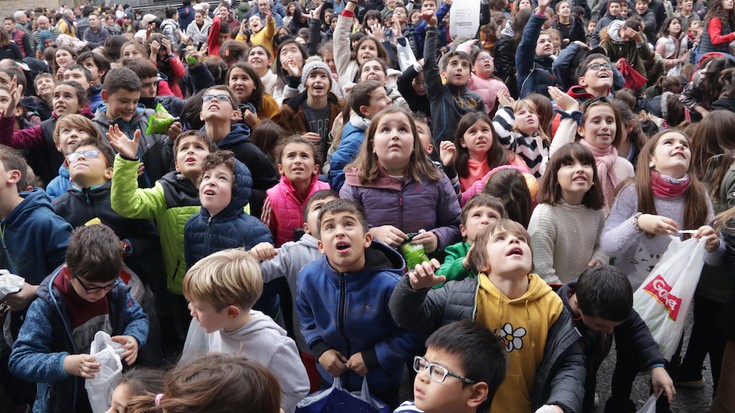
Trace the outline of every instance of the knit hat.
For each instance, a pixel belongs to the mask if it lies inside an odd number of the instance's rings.
[[[306,85],[306,81],[310,73],[315,70],[320,69],[326,72],[329,80],[329,89],[331,90],[332,77],[331,76],[331,70],[328,65],[321,60],[317,57],[308,59],[302,70],[301,82],[304,87]]]

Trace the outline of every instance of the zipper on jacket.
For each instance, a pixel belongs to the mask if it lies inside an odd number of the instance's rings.
[[[181,260],[177,260],[177,262],[174,273],[172,274],[171,281],[173,281],[175,280],[177,275],[179,271],[179,269],[181,265]]]
[[[338,312],[338,328],[346,344],[347,348],[347,354],[351,355],[351,350],[349,340],[346,334],[344,320],[345,322],[346,302],[346,281],[344,272],[339,274],[340,280],[340,292]]]
[[[203,254],[202,258],[210,254],[210,238],[209,234],[210,234],[211,225],[213,218],[211,215],[207,220],[206,224],[206,228],[204,236],[204,247]]]

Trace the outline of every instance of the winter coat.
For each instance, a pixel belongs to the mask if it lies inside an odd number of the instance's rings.
[[[195,45],[206,44],[209,31],[212,25],[211,21],[205,19],[200,29],[194,20],[188,25],[186,30],[186,34],[192,38]]]
[[[344,126],[338,148],[331,156],[329,174],[329,181],[333,190],[340,191],[345,182],[345,173],[344,168],[356,158],[364,139],[366,129],[369,127],[369,121],[358,115],[354,114],[350,116],[350,121]]]
[[[303,107],[307,99],[307,92],[303,91],[295,96],[284,100],[282,105],[280,114],[275,118],[275,122],[291,133],[302,134],[308,132],[307,122]],[[330,126],[334,122],[337,117],[341,115],[342,107],[342,102],[334,93],[329,92],[328,96],[329,114],[329,118]],[[329,142],[322,141],[317,149],[321,151],[322,159],[325,159],[326,152],[329,146]]]
[[[519,92],[519,96],[523,98],[529,94],[536,93],[549,97],[548,86],[559,86],[558,80],[554,75],[552,69],[553,59],[550,57],[541,57],[535,55],[535,49],[537,40],[546,18],[533,13],[523,31],[523,35],[516,54],[515,60],[517,68],[517,84]]]
[[[52,200],[57,198],[64,194],[71,185],[69,169],[66,165],[62,164],[59,168],[58,172],[58,176],[54,178],[51,182],[49,182],[45,189],[47,194]]]
[[[302,199],[297,192],[290,180],[283,174],[279,183],[266,191],[267,197],[263,210],[261,220],[269,229],[274,237],[276,247],[281,247],[284,243],[295,240],[294,230],[303,228],[305,218],[303,215],[303,209],[306,203],[313,193],[322,190],[329,189],[329,185],[325,182],[320,181],[317,175],[313,176],[307,195]]]
[[[104,27],[100,26],[96,32],[91,27],[87,29],[83,34],[83,40],[87,42],[89,47],[92,49],[103,46],[110,34]]]

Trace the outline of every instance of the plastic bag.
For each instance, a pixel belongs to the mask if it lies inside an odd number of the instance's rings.
[[[450,12],[449,29],[451,37],[455,39],[458,37],[465,36],[471,38],[475,38],[480,26],[481,0],[464,0],[460,2],[453,3]]]
[[[423,245],[414,245],[410,243],[411,239],[417,234],[413,234],[408,237],[406,241],[399,246],[399,250],[403,256],[406,261],[407,269],[411,270],[418,264],[429,261],[429,259],[425,252]]]
[[[156,113],[150,116],[146,132],[147,135],[156,134],[165,134],[168,130],[170,126],[174,123],[175,119],[164,107],[160,102],[156,106]]]
[[[3,301],[7,295],[19,292],[23,287],[25,282],[24,278],[14,274],[11,274],[8,270],[4,269],[0,269],[0,301]]]
[[[620,59],[620,72],[625,79],[625,83],[624,87],[632,89],[637,91],[641,89],[645,86],[648,81],[648,79],[631,66],[627,60],[623,58],[624,59]]]
[[[371,397],[367,385],[367,380],[364,379],[361,391],[357,394],[350,393],[341,388],[341,382],[339,378],[334,378],[332,387],[309,395],[296,405],[296,413],[350,412],[351,413],[387,413],[391,411],[389,407],[384,403]]]
[[[684,329],[688,312],[703,268],[706,240],[692,238],[686,241],[682,241],[678,238],[672,236],[672,240],[663,256],[634,294],[634,308],[646,323],[665,358],[669,360],[675,352]]]
[[[641,408],[635,413],[656,413],[656,408],[657,400],[659,396],[655,395],[652,395]]]
[[[102,331],[98,331],[95,336],[90,348],[90,353],[100,365],[100,370],[95,375],[94,379],[86,379],[85,386],[88,396],[89,402],[94,413],[104,413],[111,407],[111,392],[113,385],[120,380],[122,373],[122,365],[120,355],[125,351],[121,344],[112,341],[110,335]]]

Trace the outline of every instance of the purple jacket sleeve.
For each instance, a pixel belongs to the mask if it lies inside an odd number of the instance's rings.
[[[41,126],[37,125],[27,129],[19,130],[14,130],[15,115],[9,118],[0,117],[0,144],[2,144],[17,149],[29,149],[41,147],[44,142]]]

